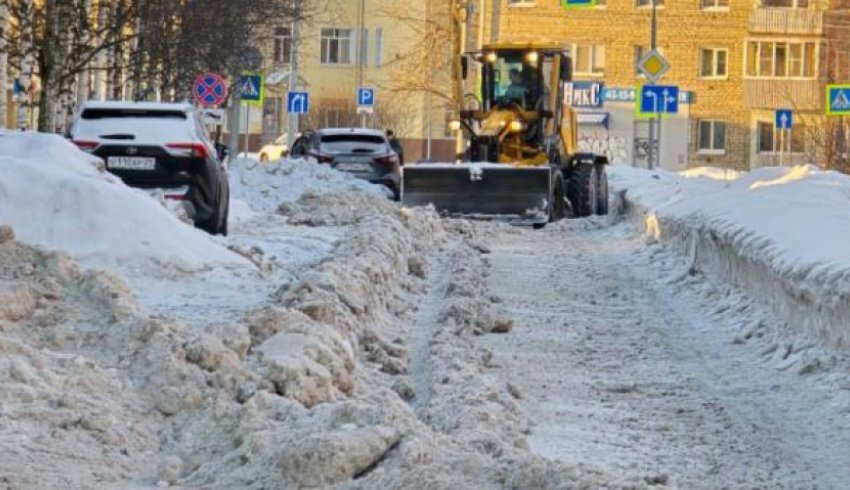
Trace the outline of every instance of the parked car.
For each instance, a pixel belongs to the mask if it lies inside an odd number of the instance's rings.
[[[172,104],[128,102],[88,102],[78,111],[68,135],[78,147],[103,159],[107,170],[121,178],[127,185],[144,189],[165,189],[167,197],[180,200],[184,203],[187,213],[197,227],[213,234],[227,234],[229,191],[228,174],[222,162],[226,147],[213,145],[194,107],[188,104]]]
[[[400,194],[401,167],[399,157],[392,149],[385,133],[378,130],[362,128],[329,128],[311,132],[306,132],[294,142],[291,155],[297,157],[313,157],[321,164],[326,164],[337,170],[345,172],[373,183],[383,184],[393,192],[395,200],[399,200]]]
[[[289,148],[287,144],[288,137],[287,134],[283,134],[273,142],[262,147],[259,153],[259,160],[264,163],[281,159],[289,154]]]

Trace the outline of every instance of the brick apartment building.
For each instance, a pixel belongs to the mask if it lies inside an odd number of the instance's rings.
[[[775,109],[794,108],[796,124],[792,137],[787,139],[785,163],[815,161],[815,144],[808,131],[823,122],[825,84],[829,81],[848,81],[850,65],[850,2],[843,0],[658,0],[658,48],[673,65],[661,83],[679,85],[682,91],[680,115],[662,121],[662,166],[676,170],[699,165],[725,166],[746,169],[779,163],[779,138],[773,130]],[[607,152],[614,162],[645,164],[647,124],[634,113],[634,86],[645,83],[635,70],[636,60],[647,50],[650,40],[651,0],[600,0],[596,9],[564,10],[558,0],[496,0],[481,4],[487,10],[485,27],[488,40],[506,42],[550,41],[564,43],[573,52],[576,82],[574,92],[590,91],[603,94],[599,98],[575,97],[580,114],[582,145],[591,150]]]

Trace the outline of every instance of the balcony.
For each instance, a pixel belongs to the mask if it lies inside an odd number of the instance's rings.
[[[746,107],[753,109],[775,109],[792,107],[796,109],[821,111],[823,107],[824,86],[821,81],[814,79],[810,80],[804,79],[781,79],[751,78],[744,80],[744,97]]]
[[[751,13],[749,25],[750,34],[809,35],[822,35],[824,31],[825,11],[791,8],[757,8]]]

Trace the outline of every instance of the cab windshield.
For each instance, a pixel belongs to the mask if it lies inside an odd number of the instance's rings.
[[[493,106],[509,103],[518,104],[523,110],[535,110],[541,100],[540,85],[539,81],[541,74],[540,60],[536,55],[523,52],[499,53],[495,57],[491,54],[484,64],[484,81],[485,99]]]

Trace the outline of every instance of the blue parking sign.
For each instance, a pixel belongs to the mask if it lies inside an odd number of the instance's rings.
[[[358,89],[357,102],[358,106],[363,107],[371,107],[375,105],[375,100],[374,89],[362,87]]]

